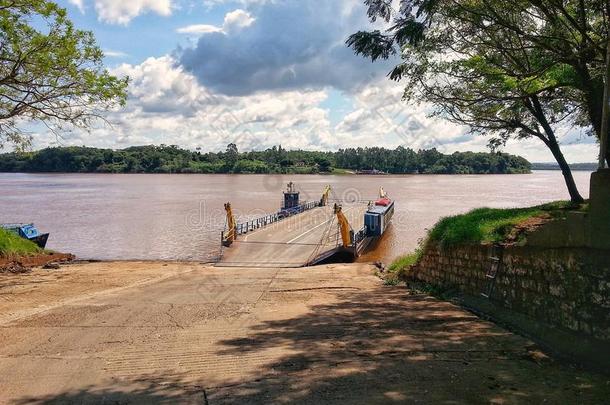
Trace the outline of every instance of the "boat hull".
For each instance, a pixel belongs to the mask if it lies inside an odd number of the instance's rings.
[[[35,237],[28,239],[33,242],[41,248],[44,249],[46,246],[48,240],[49,234],[50,233],[44,233],[46,234],[41,234]]]

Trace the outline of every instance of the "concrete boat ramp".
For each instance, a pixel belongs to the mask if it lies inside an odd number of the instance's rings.
[[[0,274],[0,403],[13,405],[156,404],[334,404],[607,404],[610,390],[607,376],[592,374],[544,358],[530,342],[453,305],[400,287],[387,286],[374,275],[375,267],[363,263],[316,266],[300,272],[293,269],[212,267],[196,263],[128,262],[71,264],[56,270],[37,269],[28,274]]]
[[[292,216],[270,223],[270,221],[258,221],[246,231],[240,231],[231,245],[223,249],[222,257],[218,265],[225,267],[229,266],[248,267],[298,267],[317,263],[339,252],[357,255],[356,251],[351,247],[345,248],[342,243],[338,221],[332,204],[324,206],[318,206]],[[353,229],[358,230],[364,226],[364,214],[367,209],[366,204],[343,204],[342,211]]]

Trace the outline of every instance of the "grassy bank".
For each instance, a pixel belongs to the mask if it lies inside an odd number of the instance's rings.
[[[566,201],[559,201],[537,206],[525,208],[503,209],[482,208],[473,210],[465,214],[443,218],[430,230],[428,240],[445,245],[450,245],[480,243],[498,243],[507,241],[520,242],[519,238],[524,235],[514,234],[517,227],[524,224],[533,219],[548,220],[564,217],[567,211],[574,210],[587,210],[587,205],[575,205]]]
[[[559,201],[533,207],[504,209],[484,208],[475,209],[465,214],[447,217],[443,218],[430,230],[426,239],[415,253],[399,257],[388,267],[389,276],[385,279],[391,283],[396,282],[404,271],[417,262],[427,243],[433,242],[446,246],[465,244],[496,243],[508,242],[520,244],[525,243],[527,231],[545,222],[564,217],[568,211],[585,211],[589,208],[587,204],[575,205],[567,201]]]
[[[43,250],[39,248],[36,244],[3,229],[0,229],[0,257],[11,258],[16,257],[27,256],[41,253]]]

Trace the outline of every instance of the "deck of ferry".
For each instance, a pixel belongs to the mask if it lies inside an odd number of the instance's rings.
[[[290,217],[238,237],[231,247],[225,248],[219,265],[226,266],[287,267],[298,267],[315,263],[334,254],[340,250],[341,242],[336,217],[333,211],[333,205],[313,209]],[[366,204],[343,204],[343,211],[353,229],[358,230],[363,227],[364,215],[367,208]]]

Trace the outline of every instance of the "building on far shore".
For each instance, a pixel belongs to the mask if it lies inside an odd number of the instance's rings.
[[[387,174],[386,172],[375,169],[371,169],[373,170],[358,170],[354,173],[361,175],[383,175]]]

